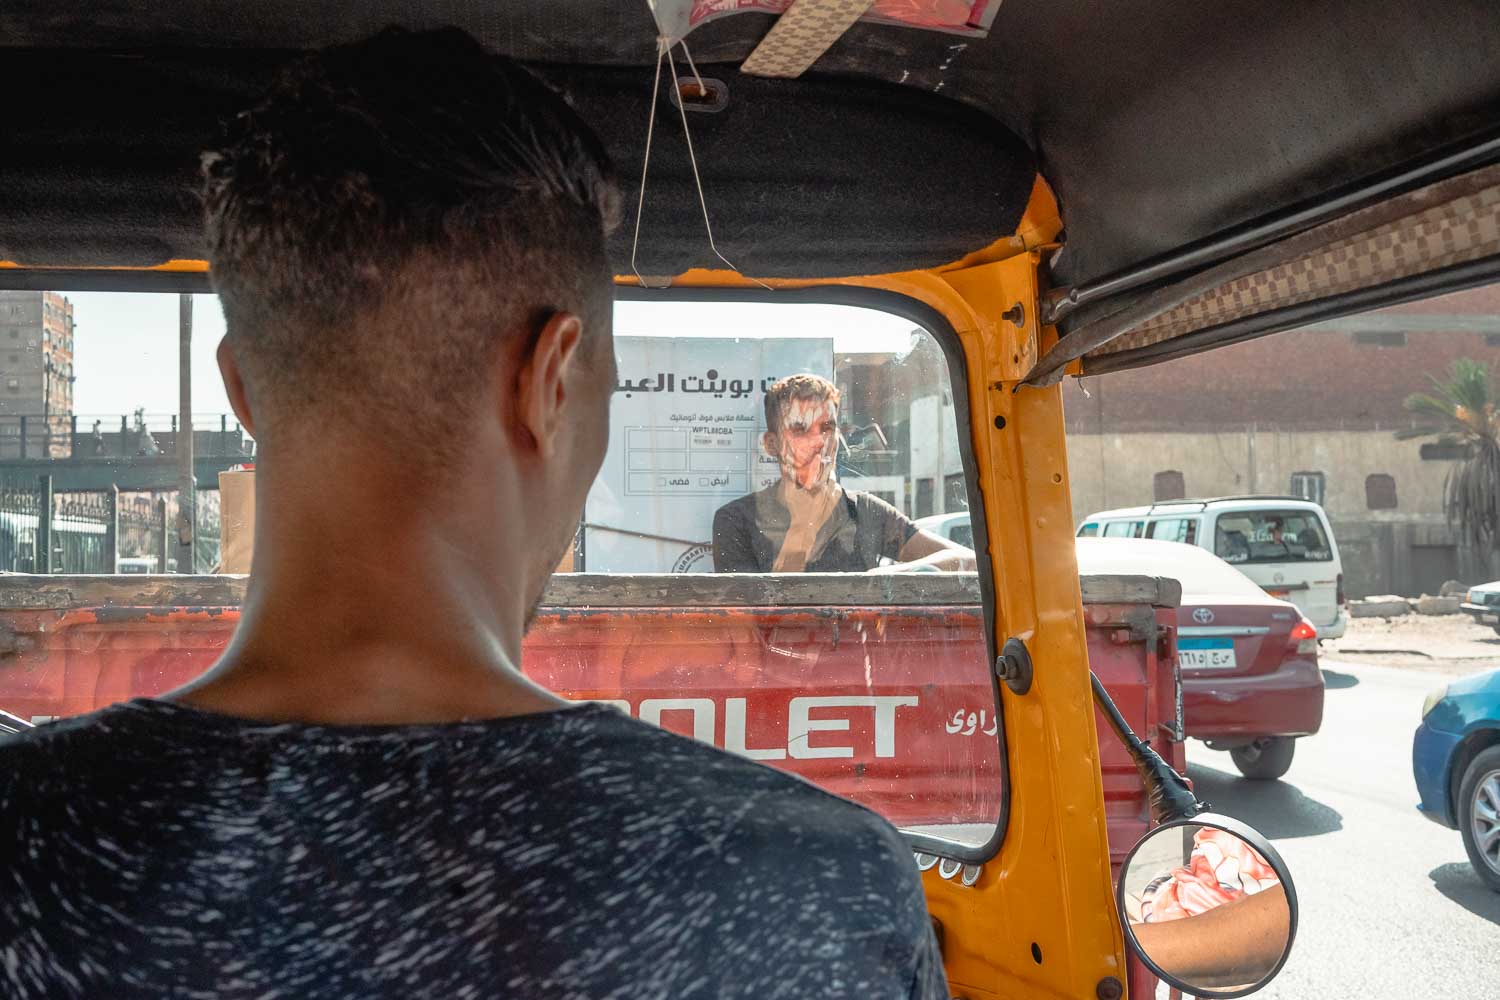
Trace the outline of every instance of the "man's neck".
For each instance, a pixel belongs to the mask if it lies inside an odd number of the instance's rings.
[[[287,482],[262,481],[253,572],[237,634],[222,658],[203,678],[167,696],[171,700],[225,714],[270,720],[357,724],[431,723],[547,711],[567,704],[524,677],[519,668],[521,637],[533,595],[527,593],[528,567],[503,565],[492,553],[525,553],[531,549],[505,534],[526,530],[519,522],[498,526],[458,512],[435,513],[431,506],[332,476],[346,487],[303,502],[309,491],[283,488]]]

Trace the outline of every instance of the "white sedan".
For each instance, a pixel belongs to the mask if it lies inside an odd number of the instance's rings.
[[[1496,632],[1500,634],[1500,581],[1493,581],[1470,588],[1461,609],[1472,616],[1477,623],[1493,628]]]

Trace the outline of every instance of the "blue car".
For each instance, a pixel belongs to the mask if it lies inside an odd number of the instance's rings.
[[[1451,829],[1459,829],[1470,860],[1480,877],[1493,889],[1500,893],[1500,670],[1467,676],[1431,693],[1424,706],[1422,722],[1416,732],[1413,745],[1413,772],[1421,800],[1419,808],[1429,818]]]

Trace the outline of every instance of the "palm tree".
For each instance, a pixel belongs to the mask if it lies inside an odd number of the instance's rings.
[[[1463,540],[1477,552],[1490,553],[1500,539],[1500,417],[1495,409],[1498,396],[1492,387],[1488,365],[1469,359],[1456,360],[1446,378],[1431,377],[1433,392],[1410,394],[1403,406],[1417,418],[1418,423],[1395,434],[1399,438],[1436,437],[1439,443],[1466,449],[1466,457],[1450,471],[1445,484],[1445,505],[1449,523],[1457,527]]]

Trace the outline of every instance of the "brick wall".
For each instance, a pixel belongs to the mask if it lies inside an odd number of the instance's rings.
[[[1072,504],[1078,519],[1097,510],[1150,503],[1156,474],[1179,470],[1190,497],[1289,491],[1293,472],[1322,472],[1326,479],[1325,503],[1342,549],[1350,595],[1432,592],[1450,577],[1478,583],[1500,571],[1500,563],[1460,549],[1444,518],[1443,487],[1452,462],[1422,459],[1419,441],[1396,441],[1393,430],[1412,423],[1402,404],[1408,394],[1429,388],[1429,374],[1440,375],[1460,356],[1488,362],[1500,381],[1500,318],[1500,286],[1491,286],[1340,320],[1137,371],[1064,382]],[[1370,511],[1364,483],[1369,475],[1390,476],[1395,482],[1397,507]],[[1405,346],[1373,346],[1356,341],[1359,333],[1405,334]]]
[[[1144,369],[1067,382],[1064,393],[1068,429],[1073,432],[1114,433],[1242,428],[1253,423],[1273,424],[1282,429],[1388,430],[1411,423],[1401,404],[1408,394],[1428,388],[1428,374],[1440,375],[1459,357],[1489,362],[1500,376],[1500,329],[1500,286],[1487,286],[1374,313],[1273,336]],[[1357,333],[1374,325],[1385,332],[1402,332],[1403,317],[1411,317],[1404,347],[1380,347],[1355,342]],[[1469,329],[1441,329],[1444,316]]]

